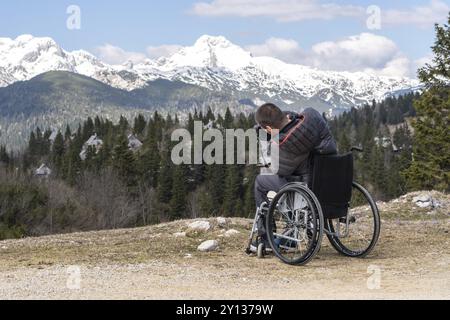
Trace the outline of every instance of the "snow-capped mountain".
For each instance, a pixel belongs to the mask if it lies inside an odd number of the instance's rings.
[[[49,71],[67,71],[84,75],[98,80],[115,87],[122,88],[130,88],[144,86],[145,82],[138,78],[129,77],[123,67],[111,66],[104,63],[91,54],[83,50],[70,52],[63,50],[52,38],[37,38],[30,35],[21,35],[14,40],[7,38],[0,38],[0,86],[6,86],[18,81],[30,80],[36,76]]]
[[[279,103],[284,107],[300,107],[306,104],[326,110],[330,108],[342,109],[368,102],[374,99],[380,100],[396,92],[405,92],[415,88],[419,85],[418,81],[406,78],[381,77],[362,73],[336,72],[323,71],[300,65],[288,64],[272,57],[253,57],[251,53],[232,43],[223,37],[202,36],[193,46],[183,48],[178,52],[169,57],[156,60],[148,60],[139,64],[128,63],[122,66],[108,65],[86,51],[66,52],[52,38],[36,38],[29,35],[24,35],[14,39],[0,38],[0,86],[7,86],[17,81],[28,80],[47,71],[67,71],[87,76],[114,87],[129,91],[147,86],[148,82],[158,79],[175,80],[228,94],[233,97],[257,102],[270,100]]]

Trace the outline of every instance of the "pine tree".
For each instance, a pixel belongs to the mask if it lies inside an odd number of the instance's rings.
[[[64,136],[64,140],[66,141],[70,141],[70,140],[72,136],[72,135],[71,131],[70,126],[67,125],[66,128]]]
[[[89,139],[94,133],[95,126],[93,121],[92,118],[89,117],[85,123],[84,124],[82,129],[82,133],[83,141],[85,141]]]
[[[189,113],[187,126],[187,130],[189,131],[192,136],[194,133],[195,120],[191,113]]]
[[[5,146],[1,145],[0,148],[0,164],[2,164],[8,166],[11,160],[9,155],[7,151]]]
[[[122,115],[121,116],[119,122],[119,129],[120,133],[125,133],[128,129],[130,127],[127,119]]]
[[[79,150],[72,145],[68,152],[64,158],[63,167],[63,177],[69,184],[70,185],[75,185],[76,181],[81,169],[81,160],[79,156]]]
[[[57,173],[58,175],[59,173],[60,175],[63,164],[63,160],[65,149],[64,138],[61,132],[59,130],[58,133],[53,143],[52,147],[51,156],[52,162]]]
[[[341,131],[343,132],[341,133],[338,145],[339,145],[339,149],[340,153],[346,153],[350,151],[351,147],[351,143],[345,131]]]
[[[206,124],[210,122],[210,121],[214,121],[216,120],[215,117],[214,113],[212,111],[211,107],[208,107],[208,108],[205,120]]]
[[[167,152],[164,152],[161,159],[161,166],[158,178],[158,183],[157,192],[158,200],[163,203],[168,203],[172,196],[172,174],[171,176],[172,171],[170,159]]]
[[[214,215],[219,214],[223,203],[225,175],[224,165],[211,165],[206,167],[205,177],[208,193],[208,199],[211,203],[212,210],[207,214]]]
[[[143,146],[143,151],[141,155],[139,164],[142,175],[143,180],[153,187],[157,186],[158,177],[160,166],[161,159],[158,147],[158,143],[154,134],[151,130],[148,134]]]
[[[223,193],[224,193],[223,204],[223,213],[227,216],[234,216],[238,214],[236,205],[238,200],[240,197],[240,190],[241,182],[240,177],[239,170],[238,166],[233,165],[229,165],[226,169],[226,176],[224,188]],[[242,212],[242,207],[240,209]]]
[[[175,168],[173,171],[173,175],[172,182],[173,180],[172,191],[172,196],[170,201],[171,215],[171,219],[179,219],[185,216],[187,206],[186,202],[188,189],[187,188],[186,170],[184,165],[175,166]]]
[[[135,119],[133,130],[134,134],[138,135],[136,136],[140,136],[143,134],[146,127],[147,123],[143,115],[141,114],[139,114]]]
[[[208,187],[208,184],[204,184],[194,192],[196,192],[200,193],[199,196],[199,207],[200,213],[199,211],[200,216],[207,217],[209,217],[214,214],[214,211],[217,210],[216,206],[213,201],[211,193]]]
[[[33,130],[30,134],[28,146],[28,154],[32,157],[36,155],[37,153],[37,139],[35,134]]]
[[[128,140],[125,134],[121,133],[118,138],[113,154],[113,166],[118,173],[124,180],[128,186],[135,186],[137,181],[137,166],[135,158],[133,152],[129,149],[128,144]]]
[[[234,126],[234,118],[232,114],[230,109],[228,107],[226,110],[223,127],[226,129],[232,129]]]
[[[436,40],[432,50],[434,54],[433,64],[428,64],[418,72],[419,78],[426,88],[420,99],[416,101],[415,106],[417,117],[413,122],[414,132],[414,146],[412,163],[405,173],[409,188],[413,190],[426,189],[435,189],[449,192],[450,166],[450,88],[448,84],[450,80],[450,14],[447,25],[436,25]]]

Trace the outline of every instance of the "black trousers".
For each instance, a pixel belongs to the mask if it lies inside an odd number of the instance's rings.
[[[272,191],[278,193],[287,183],[295,181],[308,183],[309,179],[309,174],[304,174],[304,175],[292,177],[286,178],[288,177],[283,177],[276,175],[261,175],[257,176],[255,183],[255,195],[256,207],[259,208],[261,204],[268,201],[267,194]]]
[[[276,175],[260,175],[256,178],[255,185],[255,195],[256,207],[259,208],[261,204],[268,201],[267,194],[272,191],[277,192],[281,190],[288,182],[287,178]]]

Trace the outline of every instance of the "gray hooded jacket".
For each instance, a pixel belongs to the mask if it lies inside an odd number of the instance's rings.
[[[279,146],[279,169],[276,174],[283,177],[300,176],[308,175],[310,171],[310,158],[312,154],[337,154],[337,149],[336,142],[331,133],[328,124],[326,120],[319,112],[312,108],[308,108],[299,114],[293,113],[289,113],[290,118],[292,119],[291,123],[281,130],[279,136],[272,141]]]

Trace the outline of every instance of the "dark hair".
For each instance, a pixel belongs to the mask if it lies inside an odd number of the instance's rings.
[[[268,126],[277,129],[281,129],[282,126],[285,119],[285,116],[281,109],[275,105],[271,103],[267,103],[258,108],[255,117],[255,119],[258,124],[263,127],[267,127]]]

